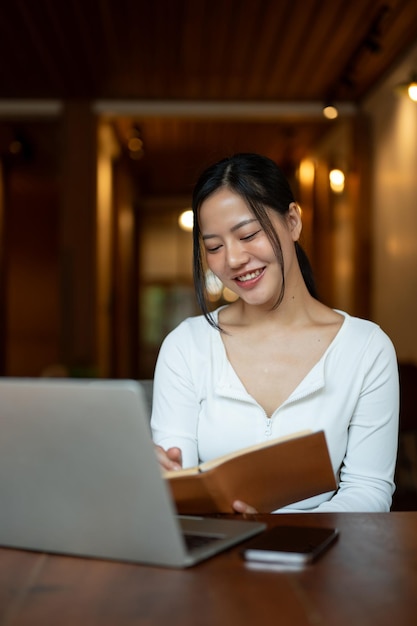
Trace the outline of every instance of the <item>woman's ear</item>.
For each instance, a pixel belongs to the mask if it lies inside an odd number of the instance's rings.
[[[294,242],[300,238],[302,227],[301,210],[298,204],[293,201],[289,206],[289,210],[287,216],[287,223]]]

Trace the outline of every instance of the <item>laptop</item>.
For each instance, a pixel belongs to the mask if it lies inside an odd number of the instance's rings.
[[[266,525],[253,520],[178,516],[167,485],[164,480],[154,452],[144,388],[137,380],[111,380],[2,378],[0,382],[0,545],[14,548],[171,567],[188,567],[262,531]]]

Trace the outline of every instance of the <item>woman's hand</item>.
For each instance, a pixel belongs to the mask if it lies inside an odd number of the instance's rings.
[[[180,448],[174,447],[165,450],[160,446],[155,445],[155,451],[159,462],[163,470],[171,471],[172,470],[177,470],[182,468],[182,453]]]
[[[233,508],[237,513],[248,514],[255,514],[259,512],[253,507],[249,505],[244,502],[237,500],[232,503]]]
[[[159,462],[163,470],[168,471],[182,469],[182,456],[181,449],[177,447],[172,447],[165,451],[161,446],[155,445],[154,448]],[[237,500],[232,503],[233,508],[237,513],[246,514],[255,514],[258,512],[255,508],[239,500]]]

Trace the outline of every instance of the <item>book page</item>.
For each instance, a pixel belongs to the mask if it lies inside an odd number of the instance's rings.
[[[285,441],[311,434],[312,430],[303,430],[266,441],[243,448],[234,451],[205,462],[195,467],[178,470],[167,471],[163,473],[164,478],[171,479],[189,475],[193,475],[210,470],[211,469],[218,466],[224,462],[256,450],[272,446]]]
[[[181,477],[186,476],[192,475],[196,475],[200,473],[200,466],[194,466],[196,467],[192,467],[183,469],[173,470],[169,470],[163,471],[163,477],[167,479],[169,479],[181,476]]]

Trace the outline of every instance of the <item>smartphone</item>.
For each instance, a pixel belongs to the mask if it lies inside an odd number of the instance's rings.
[[[245,545],[241,552],[242,557],[246,560],[266,563],[289,564],[300,565],[310,563],[326,550],[336,539],[339,533],[337,528],[306,527],[300,526],[277,526],[264,532]]]

